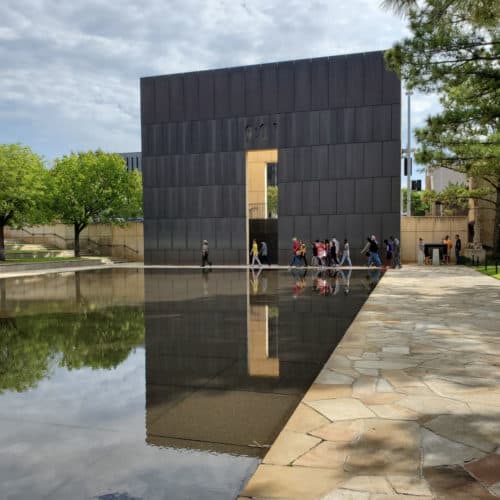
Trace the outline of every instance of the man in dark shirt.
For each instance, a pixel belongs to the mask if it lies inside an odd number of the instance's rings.
[[[455,249],[456,265],[460,264],[460,260],[461,244],[461,240],[458,234],[456,236]]]

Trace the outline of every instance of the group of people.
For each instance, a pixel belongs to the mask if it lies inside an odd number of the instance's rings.
[[[450,259],[453,247],[453,243],[448,234],[442,240],[442,264],[450,264]],[[417,261],[419,265],[423,265],[425,263],[432,263],[432,259],[431,255],[425,255],[425,244],[421,236],[418,241],[418,256]],[[461,262],[461,257],[462,243],[460,238],[457,233],[455,236],[455,243],[454,247],[455,251],[455,257],[456,263],[458,266]]]
[[[311,266],[320,267],[342,266],[346,261],[349,267],[353,267],[350,257],[349,241],[345,238],[342,247],[337,239],[334,237],[330,240],[316,240],[312,245],[312,251]],[[294,237],[292,240],[292,259],[290,263],[290,267],[295,267],[308,266],[307,255],[307,246],[304,242]]]
[[[401,268],[401,256],[400,252],[401,248],[399,238],[390,235],[389,239],[383,239],[383,249],[385,253],[384,257],[385,259],[385,266],[397,269]],[[367,266],[370,267],[373,263],[377,267],[382,267],[382,262],[379,254],[380,246],[375,235],[373,233],[371,236],[367,237],[365,245],[361,251],[368,259]]]
[[[350,256],[350,247],[348,239],[344,238],[342,245],[337,238],[334,237],[330,239],[316,240],[311,244],[312,256],[310,265],[314,267],[341,267],[346,263],[348,267],[352,267],[352,262]],[[400,241],[391,235],[390,238],[383,240],[385,264],[388,267],[400,268]],[[294,237],[292,242],[290,267],[308,267],[309,263],[307,257],[308,249],[305,242]],[[368,236],[365,245],[361,251],[368,258],[367,266],[382,267],[382,262],[379,254],[380,246],[375,235]],[[251,266],[266,264],[270,266],[267,243],[261,240],[260,245],[257,240],[253,239],[250,250]],[[203,239],[201,250],[202,262],[201,267],[213,264],[209,260],[208,241]],[[422,242],[422,253],[423,251],[423,240]]]
[[[351,268],[350,247],[346,237],[341,245],[335,236],[331,239],[317,240],[312,244],[312,254],[311,265],[318,267],[326,267],[343,266],[345,262]],[[400,255],[400,243],[397,237],[390,236],[390,238],[384,240],[385,260],[385,265],[397,268],[401,268]],[[367,267],[373,266],[382,267],[382,262],[379,253],[379,244],[375,235],[368,236],[365,245],[360,253],[368,257]],[[293,238],[292,241],[292,258],[290,264],[291,267],[299,267],[308,265],[306,256],[307,252],[307,247],[303,241]]]

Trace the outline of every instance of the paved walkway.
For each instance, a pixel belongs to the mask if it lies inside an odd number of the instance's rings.
[[[484,499],[500,497],[500,281],[463,267],[405,267],[400,271],[389,271],[376,288],[244,490],[241,498],[277,498],[345,500],[420,499]]]

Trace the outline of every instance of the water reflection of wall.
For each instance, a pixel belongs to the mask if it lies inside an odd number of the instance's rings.
[[[25,314],[44,312],[49,312],[51,307],[61,311],[73,311],[76,303],[92,304],[96,307],[105,307],[111,305],[131,305],[142,304],[144,300],[144,281],[142,269],[108,269],[89,272],[66,272],[18,278],[10,278],[0,279],[0,313],[6,315],[12,314],[20,310]]]
[[[249,455],[263,455],[266,449],[259,446],[271,444],[334,348],[366,298],[367,289],[352,286],[350,295],[342,293],[332,297],[320,297],[313,291],[310,277],[302,295],[298,298],[294,292],[294,278],[285,273],[265,272],[256,278],[241,272],[194,273],[186,272],[176,275],[146,271],[145,280],[146,308],[146,378],[147,440],[149,444],[224,451]]]

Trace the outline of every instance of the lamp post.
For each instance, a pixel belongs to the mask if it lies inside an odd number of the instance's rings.
[[[411,216],[411,187],[412,162],[411,153],[411,107],[410,98],[413,93],[411,89],[407,89],[406,93],[407,99],[407,113],[408,111],[407,120],[407,146],[406,150],[407,178],[407,216]]]

